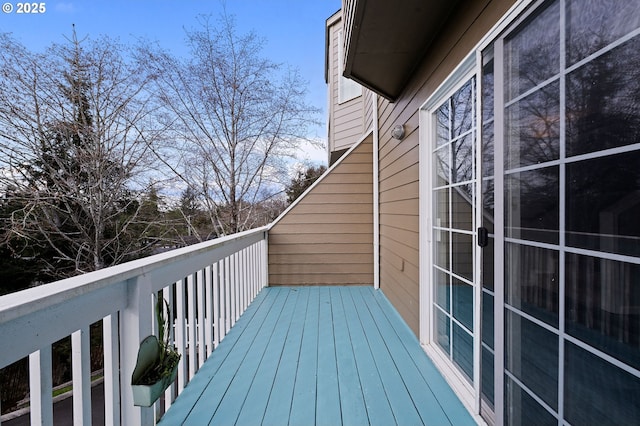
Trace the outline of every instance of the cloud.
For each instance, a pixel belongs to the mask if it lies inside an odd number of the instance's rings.
[[[55,6],[55,10],[59,12],[66,13],[73,13],[75,10],[73,3],[68,2],[66,3],[62,2],[64,3],[57,3]]]

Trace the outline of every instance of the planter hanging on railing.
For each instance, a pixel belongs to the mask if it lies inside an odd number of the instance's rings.
[[[158,327],[158,334],[164,340],[160,341],[155,335],[148,336],[141,342],[135,367],[132,376],[131,382],[134,401],[134,405],[147,407],[151,406],[176,379],[180,355],[173,346],[169,345],[167,319],[169,315],[169,307],[167,302],[159,297],[156,306],[156,316]]]
[[[138,354],[137,362],[132,377],[132,388],[134,401],[134,405],[147,407],[151,406],[176,379],[180,356],[177,354],[164,354],[168,361],[162,362],[161,355],[163,349],[156,336],[148,336],[142,342]]]

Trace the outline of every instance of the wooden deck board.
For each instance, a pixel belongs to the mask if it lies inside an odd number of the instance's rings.
[[[201,424],[230,425],[309,425],[476,424],[420,347],[416,338],[381,292],[369,287],[331,287],[272,287],[263,290],[161,420],[160,425]]]

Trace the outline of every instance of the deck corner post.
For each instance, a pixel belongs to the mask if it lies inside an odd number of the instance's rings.
[[[143,274],[127,281],[127,306],[121,313],[121,320],[119,325],[121,340],[120,350],[121,368],[120,372],[121,396],[121,423],[127,425],[149,426],[154,424],[154,415],[153,408],[146,408],[134,406],[133,401],[133,394],[131,384],[131,378],[137,359],[137,354],[140,343],[144,338],[152,333],[153,306],[151,281],[147,275]]]
[[[269,231],[265,230],[263,236],[262,243],[261,241],[262,247],[263,258],[262,279],[261,288],[269,286],[269,276],[268,267],[269,263],[268,244],[268,232]]]

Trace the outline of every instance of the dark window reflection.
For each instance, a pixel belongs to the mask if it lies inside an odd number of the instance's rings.
[[[471,130],[473,123],[473,113],[474,109],[473,100],[473,83],[474,79],[470,79],[467,83],[454,94],[451,99],[451,113],[453,124],[453,129],[452,138],[455,138]]]
[[[640,152],[636,151],[573,163],[567,165],[567,210],[566,215],[567,245],[612,253],[640,256]]]
[[[467,376],[471,381],[473,377],[473,340],[472,336],[454,322],[453,329],[453,360]]]
[[[433,191],[434,196],[435,214],[435,226],[440,227],[449,227],[449,188],[442,189]]]
[[[566,254],[566,331],[576,337],[640,370],[640,265],[573,254]]]
[[[472,231],[473,223],[473,184],[467,184],[465,185],[460,185],[456,186],[451,189],[452,199],[451,207],[452,209],[452,228]]]
[[[438,269],[434,268],[434,278],[436,285],[436,303],[446,311],[449,312],[450,310],[450,275]]]
[[[494,117],[494,63],[493,58],[487,60],[487,63],[483,65],[481,82],[482,84],[481,92],[482,100],[482,123],[486,122]],[[491,51],[484,54],[483,56],[489,55],[493,57],[493,52]]]
[[[437,131],[436,146],[439,147],[448,142],[451,138],[450,130],[451,122],[450,124],[449,105],[448,101],[437,110],[436,115],[436,125]]]
[[[527,393],[523,390],[512,380],[508,377],[505,377],[505,424],[511,425],[530,426],[557,426],[559,421]]]
[[[637,12],[638,6],[637,2],[620,0],[567,0],[567,56],[568,64],[571,65],[605,47],[609,44],[640,26],[640,16]]]
[[[559,300],[559,253],[554,250],[509,243],[505,243],[505,296],[506,302],[530,315],[556,327],[558,326]]]
[[[558,336],[507,309],[505,317],[506,369],[543,400],[552,408],[557,409],[558,382]]]
[[[486,344],[493,349],[494,345],[494,296],[483,291],[482,296],[482,341]]]
[[[505,176],[505,232],[507,237],[558,244],[559,238],[559,167],[548,167],[539,169],[512,174]]]
[[[439,346],[448,354],[450,350],[450,320],[448,316],[438,309],[435,309],[436,323],[436,341]]]
[[[640,54],[640,36],[635,38],[579,68],[568,76],[567,83],[567,155],[572,156],[636,143],[640,142]]]
[[[560,97],[559,82],[557,81],[543,87],[508,107],[506,111],[507,141],[505,145],[505,153],[506,169],[510,169],[530,165],[539,164],[559,159],[560,121]]]
[[[495,246],[493,237],[489,237],[488,244],[486,247],[482,248],[482,287],[493,291],[494,287],[494,254]]]
[[[435,165],[434,169],[435,173],[435,186],[438,187],[449,185],[451,180],[451,166],[450,159],[449,146],[447,145],[437,150],[434,157]]]
[[[473,143],[474,141],[473,134],[469,134],[457,140],[456,140],[451,143],[451,150],[452,148],[451,159],[452,183],[463,182],[473,180],[474,176],[474,168]]]
[[[636,425],[640,417],[640,379],[620,369],[571,343],[567,342],[565,346],[565,380],[564,387],[565,417],[568,422],[577,425]]]
[[[481,369],[482,367],[481,376],[481,391],[484,398],[489,401],[491,408],[493,408],[494,400],[494,355],[487,349],[483,347],[481,355]]]
[[[488,229],[490,234],[494,234],[494,179],[482,179],[482,226]]]
[[[512,99],[559,73],[560,56],[559,2],[555,2],[551,6],[539,13],[535,20],[527,22],[525,27],[513,35],[505,44],[506,95],[508,100]]]
[[[449,271],[449,231],[444,230],[434,229],[434,240],[435,244],[434,255],[434,263],[444,269]]]
[[[455,319],[461,323],[471,331],[473,331],[473,301],[474,299],[473,288],[474,287],[455,278],[452,279],[453,313],[452,313]]]
[[[494,122],[491,122],[482,126],[482,176],[485,177],[494,175]]]
[[[452,232],[452,272],[470,281],[473,281],[473,236],[469,234],[465,234],[454,232]]]

